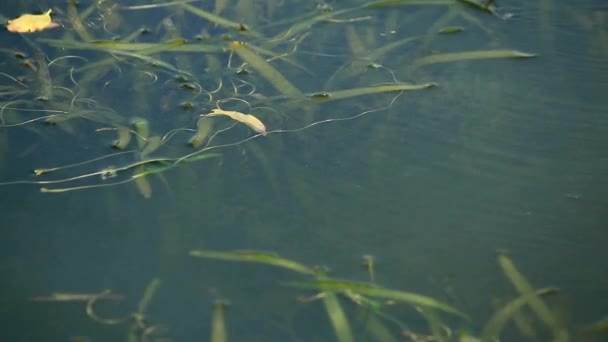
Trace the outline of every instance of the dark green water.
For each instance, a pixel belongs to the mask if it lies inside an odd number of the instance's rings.
[[[57,184],[16,184],[0,186],[2,237],[0,241],[0,339],[14,341],[68,341],[78,335],[93,341],[126,341],[128,325],[101,325],[87,317],[84,303],[39,303],[28,299],[57,292],[94,294],[108,288],[127,297],[122,302],[98,304],[98,315],[118,318],[134,312],[147,284],[157,276],[162,283],[145,316],[151,323],[169,326],[167,337],[174,341],[209,341],[213,301],[221,297],[233,303],[225,316],[230,341],[335,341],[322,303],[299,303],[296,297],[315,293],[281,286],[281,282],[306,279],[299,275],[268,266],[190,258],[188,251],[195,249],[225,250],[246,249],[271,251],[309,265],[327,265],[336,278],[368,282],[368,274],[361,266],[361,255],[372,254],[376,259],[375,281],[385,287],[421,293],[445,301],[472,316],[471,323],[445,318],[452,328],[478,332],[493,311],[492,300],[516,295],[496,261],[496,251],[505,249],[534,287],[558,286],[561,292],[549,302],[574,330],[607,316],[608,274],[605,268],[608,213],[608,97],[608,11],[601,1],[500,1],[499,13],[514,13],[508,21],[465,6],[399,6],[349,12],[336,18],[357,20],[350,22],[317,23],[274,45],[271,41],[306,13],[315,13],[314,4],[255,2],[255,12],[247,11],[245,2],[232,1],[221,17],[246,23],[264,37],[257,38],[215,25],[173,7],[128,11],[111,2],[81,2],[80,12],[92,5],[93,12],[82,20],[96,41],[123,38],[144,25],[152,31],[135,41],[157,43],[180,37],[193,41],[198,34],[231,35],[208,44],[226,48],[231,40],[244,41],[279,53],[288,52],[291,63],[275,61],[271,64],[305,94],[401,81],[420,84],[434,81],[439,87],[400,94],[383,93],[324,103],[291,102],[249,65],[250,75],[235,74],[242,60],[235,56],[228,69],[229,52],[212,52],[221,66],[215,69],[205,53],[166,52],[152,56],[188,72],[201,88],[213,93],[213,103],[203,91],[184,89],[175,78],[176,71],[118,55],[111,69],[78,69],[111,56],[107,52],[54,45],[41,39],[82,41],[69,21],[65,2],[1,4],[0,13],[7,18],[51,8],[65,27],[21,36],[3,30],[0,72],[12,77],[25,76],[22,87],[4,75],[0,89],[26,89],[26,94],[0,96],[3,108],[80,110],[104,113],[101,119],[75,118],[66,125],[46,125],[40,122],[0,129],[0,182],[42,180],[30,174],[33,169],[76,163],[116,152],[110,147],[117,133],[97,128],[126,127],[134,116],[148,119],[152,137],[185,127],[151,156],[177,158],[196,150],[187,145],[200,113],[208,113],[216,100],[234,96],[271,109],[257,111],[270,130],[301,128],[313,122],[365,114],[353,119],[323,123],[297,132],[281,132],[210,151],[221,153],[222,157],[187,163],[147,178],[153,188],[151,198],[144,198],[133,183],[59,193],[40,193],[40,187],[59,188],[105,184],[132,176],[132,171],[104,180],[100,176]],[[507,48],[537,54],[537,58],[478,60],[416,66],[418,58],[437,53]],[[55,86],[53,99],[45,103],[33,100],[39,92],[37,77],[13,53],[20,50],[33,59],[37,47],[51,60],[65,55],[85,57],[64,59],[49,68]],[[103,160],[50,174],[44,180],[58,180],[135,162],[137,154]],[[429,333],[425,321],[412,309],[396,306],[385,309],[414,332]],[[376,49],[414,35],[422,39],[392,50],[371,61],[383,67],[366,69],[366,57]],[[236,143],[254,134],[242,124],[218,135],[214,145]],[[356,305],[346,299],[343,303],[358,341],[375,341],[358,325]],[[5,109],[4,125],[46,115]],[[463,32],[438,36],[434,32],[447,26],[462,26]],[[515,328],[509,325],[504,341],[522,341]],[[358,36],[365,50],[358,52],[347,39]],[[229,118],[217,118],[215,130],[230,127]],[[250,84],[269,101],[248,95]],[[388,323],[393,335],[403,341],[399,326]],[[194,1],[193,5],[213,12],[214,5]],[[362,4],[330,3],[337,10]],[[546,330],[540,329],[538,340],[549,340]],[[192,111],[181,108],[183,101],[194,104]],[[248,111],[239,101],[234,110]],[[137,148],[133,137],[129,149]]]

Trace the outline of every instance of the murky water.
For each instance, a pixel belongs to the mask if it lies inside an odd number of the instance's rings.
[[[166,325],[170,331],[147,336],[151,340],[195,341],[209,339],[215,299],[228,299],[232,306],[224,313],[230,341],[306,341],[335,340],[322,302],[302,303],[295,298],[316,293],[279,285],[283,282],[307,280],[301,275],[268,266],[191,258],[187,253],[192,249],[270,251],[305,264],[328,266],[334,278],[368,282],[371,274],[361,267],[361,255],[375,256],[374,282],[382,286],[431,296],[469,314],[471,323],[446,315],[446,325],[478,335],[493,311],[492,300],[507,300],[518,295],[496,261],[496,252],[504,249],[535,288],[559,286],[560,294],[546,299],[573,332],[606,316],[608,275],[605,269],[608,213],[607,99],[608,11],[601,1],[499,1],[498,14],[513,13],[508,21],[460,3],[360,8],[333,16],[327,15],[364,4],[330,3],[335,11],[323,13],[309,3],[228,1],[229,6],[197,2],[149,9],[123,8],[144,3],[82,2],[75,9],[86,29],[79,31],[65,3],[1,5],[0,12],[6,19],[51,8],[64,27],[20,36],[2,31],[0,101],[3,107],[0,134],[0,199],[3,235],[0,251],[2,338],[14,341],[68,341],[78,335],[92,341],[127,340],[131,323],[108,325],[92,320],[84,302],[35,302],[29,298],[56,293],[99,293],[106,288],[127,297],[119,302],[102,302],[95,306],[96,314],[113,319],[134,312],[149,281],[158,277],[162,283],[145,313],[147,327]],[[195,149],[187,143],[197,130],[197,119],[215,107],[258,115],[270,134],[256,137],[250,126],[227,117],[211,117],[213,140]],[[424,318],[406,306],[383,306],[381,311],[400,321],[383,320],[395,340],[404,340],[404,329],[430,335]],[[515,50],[538,55],[528,59],[481,59],[421,65],[424,56],[479,50]],[[343,296],[342,301],[357,341],[378,340],[361,318],[363,305]],[[74,164],[122,151],[111,147],[121,129],[133,130],[126,153],[34,176],[31,170]],[[34,51],[44,52],[54,87],[51,101],[33,100],[43,91]],[[402,92],[370,91],[377,84],[419,85],[436,82],[436,87]],[[525,313],[538,329],[536,341],[551,335],[531,310]],[[130,44],[151,43],[136,50],[108,42],[131,36]],[[145,135],[131,124],[134,117],[147,120],[150,133]],[[525,340],[515,327],[508,326],[504,340]],[[51,108],[63,114],[54,125],[43,124]],[[219,13],[205,20],[187,5]],[[439,29],[455,26],[465,29],[457,34],[435,34]],[[156,136],[163,141],[159,150],[145,152]],[[250,31],[241,31],[222,20],[248,24]],[[105,43],[83,43],[86,34]],[[197,161],[205,152],[222,154]],[[323,93],[344,98],[329,102]],[[357,88],[364,94],[336,92]],[[245,41],[245,51],[230,41]],[[40,188],[54,189],[60,193],[40,193]],[[403,44],[380,52],[395,41]],[[145,25],[148,34],[135,34]],[[264,68],[270,64],[281,76]]]

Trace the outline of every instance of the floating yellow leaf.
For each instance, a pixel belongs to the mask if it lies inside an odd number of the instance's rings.
[[[228,111],[220,109],[213,109],[211,113],[200,115],[207,117],[223,115],[227,116],[248,126],[253,130],[264,135],[266,134],[266,128],[264,124],[256,117],[252,115],[239,112],[235,111]]]
[[[16,32],[23,33],[40,31],[60,26],[58,23],[52,22],[51,14],[52,10],[50,8],[48,11],[42,14],[35,15],[31,14],[25,14],[13,20],[9,20],[6,26],[8,31],[12,32]]]

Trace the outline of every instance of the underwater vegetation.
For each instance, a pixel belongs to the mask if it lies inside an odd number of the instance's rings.
[[[492,1],[472,0],[414,0],[346,1],[314,4],[287,0],[249,1],[237,0],[152,2],[139,4],[105,0],[84,4],[69,0],[67,4],[28,13],[0,13],[5,29],[0,55],[0,191],[8,187],[35,187],[46,195],[78,191],[109,191],[126,184],[148,199],[181,180],[174,173],[184,169],[229,168],[223,158],[233,148],[247,149],[267,173],[268,183],[274,182],[265,148],[289,137],[304,145],[318,138],[308,135],[320,126],[353,123],[360,119],[387,120],[387,113],[399,115],[438,92],[451,92],[450,86],[438,81],[440,76],[464,65],[541,62],[543,56],[508,44],[491,23],[509,24],[510,14]],[[336,278],[326,270],[264,252],[192,250],[192,258],[260,264],[294,272],[293,280],[277,282],[294,297],[293,306],[322,306],[324,321],[337,341],[601,341],[608,328],[606,318],[585,326],[573,326],[552,301],[560,294],[554,287],[537,288],[526,279],[506,253],[498,253],[497,263],[513,290],[511,297],[497,299],[494,312],[479,323],[456,304],[429,295],[381,285],[377,281],[373,256],[364,257],[368,281]],[[169,327],[149,316],[148,307],[162,287],[160,278],[151,281],[137,306],[126,316],[106,315],[99,303],[124,299],[108,289],[99,293],[58,293],[31,299],[37,302],[84,302],[86,317],[108,329],[114,326],[127,328],[126,341],[170,341]],[[210,335],[200,339],[215,342],[229,341],[239,322],[231,320],[229,307],[241,304],[218,297],[211,309]],[[30,173],[12,170],[13,166],[26,160]],[[588,23],[590,32],[605,21]],[[371,134],[373,127],[366,127],[361,132]]]
[[[290,135],[306,141],[306,131],[319,125],[346,121],[388,110],[398,105],[401,97],[418,96],[441,87],[426,68],[432,65],[492,59],[526,59],[537,55],[508,48],[464,49],[437,52],[427,49],[436,39],[456,39],[467,31],[452,23],[462,23],[487,31],[480,17],[504,22],[509,17],[492,3],[458,0],[404,1],[345,2],[336,9],[322,2],[312,7],[276,1],[261,3],[218,1],[212,4],[198,1],[178,1],[132,5],[109,1],[99,1],[86,6],[70,0],[65,7],[52,8],[40,13],[3,14],[7,30],[3,35],[14,35],[14,46],[2,47],[4,61],[0,67],[0,123],[3,165],[12,165],[11,158],[28,156],[52,140],[67,143],[79,158],[67,161],[64,154],[54,165],[33,165],[33,173],[13,180],[2,179],[0,186],[38,186],[41,192],[54,193],[103,188],[132,183],[145,199],[153,195],[152,176],[169,186],[171,182],[165,172],[180,166],[202,167],[202,160],[220,162],[223,152],[232,147],[252,148],[262,164],[266,163],[263,150],[247,143],[255,139],[268,139],[278,144],[281,135]],[[406,36],[394,33],[401,29],[398,18],[405,15],[409,20],[435,12],[444,13],[431,28],[418,27]],[[391,36],[387,43],[381,43],[379,37]],[[29,141],[19,141],[26,131]],[[84,140],[88,148],[77,150]],[[403,82],[403,76],[415,82]]]
[[[328,324],[333,331],[336,341],[342,342],[359,341],[408,341],[419,342],[442,341],[466,342],[527,341],[600,341],[608,329],[605,319],[580,327],[574,326],[567,321],[560,308],[551,300],[559,295],[559,289],[551,287],[535,288],[518,269],[506,252],[499,252],[497,256],[498,265],[513,289],[511,297],[497,301],[493,313],[483,322],[473,322],[467,314],[448,303],[422,294],[387,288],[374,281],[375,273],[374,258],[368,255],[363,258],[368,278],[368,282],[352,281],[332,277],[326,267],[311,267],[296,261],[284,258],[272,253],[248,250],[231,251],[192,250],[190,256],[197,258],[272,266],[306,276],[295,281],[282,281],[277,285],[293,289],[293,305],[314,305],[318,302],[322,302]],[[128,326],[126,341],[169,341],[167,326],[150,322],[146,315],[146,310],[161,286],[161,279],[155,278],[149,283],[135,312],[120,318],[107,318],[98,314],[95,306],[98,302],[123,300],[123,296],[105,290],[98,294],[80,294],[58,293],[43,297],[35,297],[30,300],[49,302],[84,302],[87,316],[95,322],[110,326]],[[224,342],[229,340],[230,315],[225,312],[230,305],[229,300],[217,298],[213,303],[209,342]],[[412,328],[411,320],[415,314],[426,323],[426,328]],[[412,309],[406,314],[392,310],[403,305]]]

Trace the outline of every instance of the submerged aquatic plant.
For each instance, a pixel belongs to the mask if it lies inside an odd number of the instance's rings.
[[[512,284],[516,294],[495,308],[494,313],[484,321],[474,322],[467,314],[447,303],[426,295],[387,288],[375,283],[368,267],[369,282],[342,280],[331,277],[326,269],[313,267],[271,253],[248,250],[232,251],[192,250],[189,255],[198,258],[274,266],[306,276],[309,280],[282,281],[280,285],[294,290],[293,296],[297,299],[292,305],[308,304],[321,300],[330,325],[338,342],[360,341],[393,341],[476,342],[489,342],[504,341],[503,337],[507,335],[519,341],[547,340],[556,341],[595,341],[594,337],[606,332],[605,320],[585,327],[574,327],[564,320],[563,315],[545,297],[558,294],[558,290],[554,288],[534,288],[518,269],[508,255],[503,252],[498,253],[498,263],[508,281]],[[122,300],[124,296],[113,294],[109,289],[97,294],[60,294],[31,298],[35,301],[53,302],[84,301],[87,316],[95,322],[105,325],[129,325],[127,341],[145,341],[167,334],[168,328],[164,325],[151,323],[147,317],[147,308],[159,290],[161,281],[156,277],[147,286],[135,312],[121,318],[108,318],[100,316],[95,308],[97,302],[103,300]],[[229,304],[227,300],[218,298],[213,302],[210,335],[210,342],[227,342],[230,329],[226,323],[225,311]],[[427,324],[426,329],[413,322],[418,320],[412,314],[396,309],[400,304],[408,306]],[[314,291],[314,295],[296,295],[301,291]],[[231,320],[233,326],[238,326],[238,321]]]
[[[87,139],[89,144],[112,147],[121,151],[99,150],[87,160],[75,160],[65,165],[46,167],[35,166],[34,179],[2,180],[0,186],[32,184],[40,186],[41,192],[54,193],[107,187],[134,182],[142,197],[151,198],[153,185],[146,176],[155,175],[166,185],[171,183],[171,178],[163,178],[164,172],[193,161],[215,157],[229,147],[241,146],[261,136],[277,141],[279,135],[300,132],[322,124],[351,120],[392,108],[404,93],[440,87],[426,71],[415,84],[402,82],[404,76],[392,68],[411,63],[413,70],[423,65],[493,58],[530,57],[534,55],[506,49],[457,51],[411,58],[403,49],[416,44],[425,47],[458,17],[473,21],[471,9],[495,14],[494,5],[458,0],[435,1],[381,1],[344,5],[340,8],[321,6],[302,15],[286,15],[289,10],[276,2],[252,5],[244,0],[230,6],[224,0],[211,5],[195,1],[180,1],[127,6],[109,0],[84,7],[70,0],[65,8],[52,9],[64,27],[60,39],[45,35],[23,37],[23,45],[18,50],[3,49],[2,53],[12,56],[12,66],[21,65],[26,76],[18,76],[13,67],[1,70],[0,99],[0,130],[31,130],[43,140],[57,128],[38,126],[41,121],[63,130],[65,139]],[[442,7],[451,14],[440,22],[443,30],[435,29],[425,36],[400,37],[384,44],[374,39],[392,27],[370,26],[370,20],[388,15],[402,15],[404,4],[416,10],[406,12],[413,17],[431,7]],[[50,10],[43,15],[10,21],[12,25],[30,18],[49,26]],[[148,10],[163,18],[159,23],[146,23]],[[250,145],[260,162],[267,165],[263,150]],[[110,143],[106,132],[116,132],[117,138]],[[224,116],[233,120],[212,120],[211,116]],[[344,39],[348,43],[340,48],[335,43]]]

